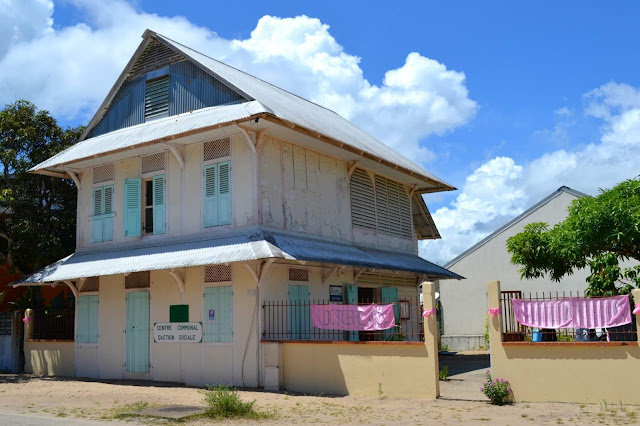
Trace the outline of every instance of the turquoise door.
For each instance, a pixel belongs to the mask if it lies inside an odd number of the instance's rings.
[[[397,288],[383,287],[381,290],[381,304],[394,304],[393,309],[395,318],[396,326],[383,332],[385,340],[388,340],[392,334],[401,334],[399,315],[398,290]]]
[[[310,329],[310,317],[309,294],[309,287],[305,285],[289,285],[289,319],[291,339],[295,340],[302,339],[309,339]]]
[[[149,291],[136,291],[126,293],[126,371],[136,373],[143,373],[149,371],[149,348],[150,330],[149,307]]]
[[[355,285],[347,285],[347,293],[346,298],[347,304],[356,305],[358,304],[358,287]],[[348,331],[349,341],[359,341],[359,331]]]

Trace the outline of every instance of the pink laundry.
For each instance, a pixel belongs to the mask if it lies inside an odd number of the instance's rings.
[[[601,328],[609,328],[631,323],[631,312],[628,295],[600,298],[569,298],[554,300],[545,300],[539,301],[516,299],[512,300],[514,315],[519,323],[526,326],[541,328],[586,328],[590,329]]]
[[[311,305],[311,314],[314,327],[322,329],[327,329],[357,331],[366,331],[385,330],[396,326],[393,305],[392,303],[385,305]]]

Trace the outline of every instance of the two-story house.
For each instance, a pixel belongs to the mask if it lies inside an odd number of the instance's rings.
[[[335,113],[147,29],[141,43],[77,144],[34,167],[30,172],[72,179],[78,187],[77,252],[20,281],[16,285],[68,285],[77,299],[75,342],[26,342],[27,370],[41,370],[43,361],[65,363],[66,371],[78,376],[115,379],[129,378],[202,384],[228,383],[238,386],[287,386],[302,367],[286,367],[288,360],[313,369],[312,360],[288,351],[285,342],[402,343],[421,340],[418,286],[421,281],[461,277],[417,256],[418,240],[440,237],[421,194],[454,189]],[[396,329],[377,332],[317,330],[309,316],[310,304],[394,303]],[[165,332],[174,324],[199,324],[202,329],[173,333]]]

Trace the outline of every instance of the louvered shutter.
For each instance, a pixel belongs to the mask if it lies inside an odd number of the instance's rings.
[[[397,288],[388,287],[384,287],[380,289],[381,293],[381,300],[382,304],[393,304],[393,310],[397,327],[400,325],[399,320],[399,313],[398,292]],[[387,338],[394,334],[398,333],[399,328],[393,328],[385,330],[383,334]]]
[[[347,304],[357,305],[358,301],[358,287],[355,285],[347,285],[347,293],[346,298]],[[359,331],[349,331],[348,333],[349,337],[349,341],[359,341]]]
[[[373,185],[367,172],[361,169],[356,169],[352,175],[350,182],[350,188],[352,215],[352,222],[353,226],[367,229],[376,230],[375,199]]]
[[[375,180],[376,208],[377,224],[378,231],[389,235],[390,231],[390,223],[393,219],[391,215],[389,197],[389,193],[386,179],[376,175]]]
[[[218,188],[217,186],[218,164],[212,164],[204,167],[203,173],[204,179],[204,226],[207,227],[217,226],[219,221],[218,200]]]
[[[218,224],[221,225],[231,224],[231,184],[230,161],[217,163],[218,171]]]
[[[153,176],[152,192],[153,204],[153,234],[164,234],[166,231],[166,191],[165,187],[166,180],[164,174]]]
[[[93,188],[93,208],[92,229],[92,243],[102,242],[102,223],[98,216],[102,215],[103,195],[103,187]]]
[[[113,223],[112,215],[113,193],[113,186],[109,185],[93,189],[93,206],[92,229],[92,242],[112,241]]]
[[[158,79],[146,82],[145,101],[145,121],[148,121],[168,116],[169,110],[169,75]]]
[[[102,241],[111,241],[113,238],[113,185],[103,187],[103,214],[106,216],[101,220],[102,224]]]
[[[141,178],[131,178],[129,179],[125,179],[124,186],[124,233],[125,237],[137,236],[141,235]]]

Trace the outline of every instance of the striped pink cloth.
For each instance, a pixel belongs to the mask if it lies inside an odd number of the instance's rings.
[[[554,300],[543,300],[539,301],[516,299],[512,300],[514,315],[519,323],[526,326],[541,328],[586,328],[590,329],[601,328],[608,328],[631,323],[631,313],[628,295],[600,298],[569,298]]]

